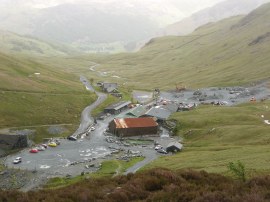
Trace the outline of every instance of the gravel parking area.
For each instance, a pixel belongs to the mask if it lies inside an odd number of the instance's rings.
[[[270,91],[268,82],[261,82],[263,83],[255,84],[243,87],[218,87],[206,88],[194,90],[187,90],[180,92],[161,92],[160,96],[160,100],[170,100],[179,103],[205,104],[218,103],[230,106],[232,105],[244,103],[248,102],[254,97],[258,101],[268,99],[270,98]]]

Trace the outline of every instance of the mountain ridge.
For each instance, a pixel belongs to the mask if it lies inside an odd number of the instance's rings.
[[[212,22],[216,22],[223,19],[233,16],[239,15],[243,15],[248,13],[265,3],[269,2],[269,0],[243,0],[237,1],[227,0],[210,7],[202,10],[191,15],[191,16],[184,19],[180,21],[170,25],[163,29],[158,33],[159,36],[174,35],[186,35],[191,33],[199,27],[205,24]]]
[[[171,36],[156,38],[152,39],[139,52],[131,54],[120,54],[96,60],[101,64],[100,69],[105,72],[112,71],[111,67],[117,72],[121,78],[127,78],[128,83],[139,87],[143,89],[159,87],[164,89],[173,88],[176,83],[183,83],[187,86],[195,88],[199,87],[212,86],[240,85],[259,80],[270,78],[269,71],[269,66],[270,60],[268,56],[270,44],[266,33],[270,32],[269,26],[270,18],[270,5],[269,3],[262,6],[245,16],[232,17],[215,23],[210,23],[199,28],[190,35],[182,36]],[[264,43],[258,43],[251,45],[256,39],[260,41],[264,40]],[[263,16],[259,15],[264,12]],[[246,20],[248,23],[243,24]],[[257,71],[254,67],[258,67]]]
[[[3,52],[13,54],[24,54],[28,55],[45,56],[66,56],[72,54],[77,54],[80,52],[74,48],[68,46],[63,44],[46,42],[46,41],[37,38],[32,36],[25,36],[8,31],[4,30],[0,30],[0,51]]]

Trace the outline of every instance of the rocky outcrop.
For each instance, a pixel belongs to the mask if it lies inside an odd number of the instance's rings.
[[[28,136],[26,135],[10,135],[0,134],[0,147],[6,149],[15,149],[24,148],[28,146]]]

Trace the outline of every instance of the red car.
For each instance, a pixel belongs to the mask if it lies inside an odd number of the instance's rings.
[[[34,148],[29,151],[31,153],[38,153],[38,149]]]

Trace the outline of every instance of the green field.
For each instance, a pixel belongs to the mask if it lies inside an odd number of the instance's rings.
[[[245,164],[250,175],[254,175],[270,172],[270,152],[269,148],[270,140],[269,125],[264,123],[264,119],[270,119],[270,101],[262,103],[247,104],[231,107],[201,106],[193,111],[177,113],[171,117],[179,122],[179,134],[183,139],[184,149],[182,152],[175,155],[163,157],[150,164],[145,168],[160,167],[164,167],[174,169],[185,169],[189,168],[209,171],[207,172],[227,173],[227,166],[229,162],[235,162],[239,160]],[[263,120],[261,114],[265,116]]]
[[[96,95],[87,91],[79,79],[79,75],[75,75],[67,72],[50,63],[47,64],[41,60],[34,57],[20,55],[16,56],[0,53],[0,118],[0,128],[29,127],[30,129],[35,128],[37,134],[35,135],[34,140],[40,142],[43,137],[50,137],[43,125],[58,124],[72,124],[68,128],[67,134],[62,134],[64,136],[71,133],[75,130],[79,123],[82,110],[96,100]]]
[[[0,117],[0,127],[4,128],[16,126],[32,126],[46,124],[59,124],[78,123],[80,119],[81,110],[95,100],[95,95],[79,94],[75,95],[69,94],[58,94],[36,93],[25,93],[3,92],[0,98],[0,114],[5,115]]]

